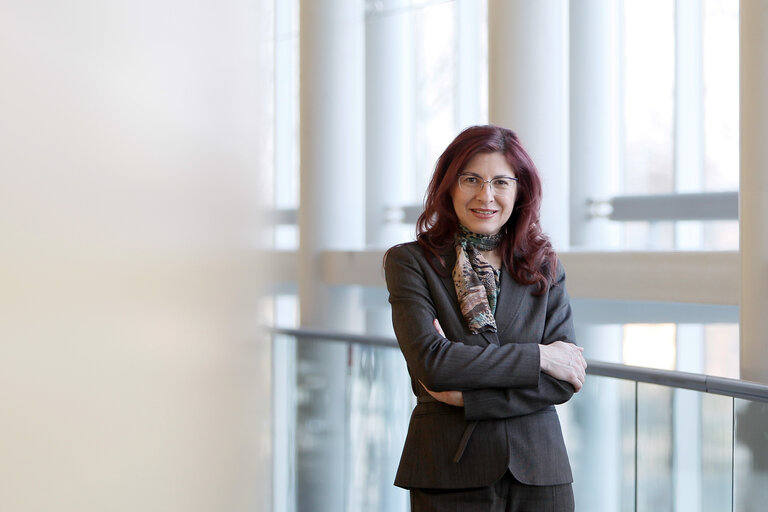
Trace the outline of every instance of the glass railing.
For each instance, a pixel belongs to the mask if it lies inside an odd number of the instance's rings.
[[[637,511],[730,511],[747,512],[768,510],[768,386],[731,379],[590,361],[588,383],[572,400],[558,408],[575,478],[574,491],[578,510],[594,512]],[[392,338],[276,328],[273,332],[275,358],[288,360],[275,362],[275,510],[290,512],[361,511],[398,512],[409,511],[407,491],[392,486],[410,415],[414,402],[404,361]]]

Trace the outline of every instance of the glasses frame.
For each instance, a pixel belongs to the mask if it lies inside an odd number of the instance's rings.
[[[492,193],[495,195],[505,195],[505,192],[498,192],[493,186],[493,181],[499,179],[510,180],[514,182],[519,182],[519,178],[510,176],[496,177],[489,180],[483,180],[482,177],[472,173],[459,173],[457,176],[457,183],[460,190],[468,192],[473,192],[480,193],[485,185],[488,184]],[[470,189],[462,188],[461,181],[461,177],[472,177],[477,179],[481,181],[481,185],[477,191]]]

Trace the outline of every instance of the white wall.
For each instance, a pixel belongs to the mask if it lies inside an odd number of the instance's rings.
[[[258,335],[254,281],[254,210],[258,203],[259,125],[261,35],[253,28],[264,22],[264,2],[179,0],[90,1],[10,0],[0,6],[0,339],[0,511],[218,511],[260,510],[269,508],[271,431],[269,347]]]

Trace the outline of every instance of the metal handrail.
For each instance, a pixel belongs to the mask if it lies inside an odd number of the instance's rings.
[[[755,401],[768,402],[768,385],[749,381],[685,372],[641,367],[588,359],[587,374],[653,384],[682,389],[686,389]],[[344,333],[323,330],[302,328],[282,328],[272,327],[267,330],[273,334],[281,334],[301,338],[393,348],[398,348],[397,342],[394,338],[361,334]]]

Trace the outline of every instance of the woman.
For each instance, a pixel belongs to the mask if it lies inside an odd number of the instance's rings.
[[[412,380],[412,388],[417,397],[395,483],[411,490],[411,512],[432,510],[481,511],[573,511],[572,475],[554,404],[566,402],[584,383],[586,364],[580,348],[576,346],[564,271],[539,224],[541,184],[536,168],[512,131],[496,126],[474,126],[459,134],[439,158],[427,194],[424,211],[417,222],[417,241],[392,247],[384,259],[395,332]]]

